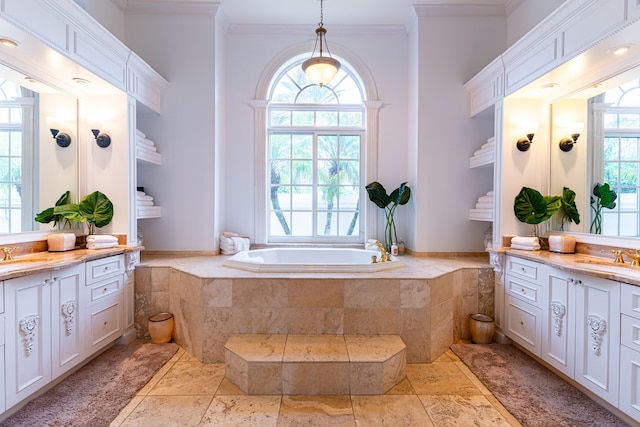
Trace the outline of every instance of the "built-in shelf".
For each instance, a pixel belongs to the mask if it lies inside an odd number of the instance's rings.
[[[476,168],[486,166],[490,166],[494,164],[494,153],[484,153],[470,158],[470,162],[469,167],[472,168]]]
[[[470,209],[469,214],[469,219],[477,221],[485,221],[492,222],[494,219],[494,191],[489,191],[486,195],[479,197],[477,201],[474,209]]]
[[[161,217],[161,206],[137,206],[137,219],[157,218]]]
[[[137,145],[136,150],[136,156],[137,160],[138,160],[158,165],[161,165],[162,160],[162,156],[158,153],[150,150],[145,149]]]
[[[469,214],[469,220],[480,221],[493,222],[493,211],[489,211],[481,209],[470,209]]]

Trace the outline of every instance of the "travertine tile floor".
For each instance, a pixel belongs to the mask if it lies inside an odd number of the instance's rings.
[[[407,366],[407,378],[385,395],[365,396],[248,396],[224,378],[224,365],[199,363],[181,348],[176,354],[137,395],[112,423],[111,427],[226,426],[387,426],[434,427],[449,426],[521,426],[455,355],[450,350],[432,364],[411,364]]]

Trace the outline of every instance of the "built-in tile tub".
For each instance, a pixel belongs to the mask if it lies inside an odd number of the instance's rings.
[[[224,261],[223,265],[229,267],[256,272],[318,272],[322,273],[343,272],[356,272],[361,273],[382,271],[394,268],[401,268],[403,264],[399,257],[393,257],[392,261],[380,262],[372,262],[381,258],[378,251],[348,248],[269,248],[238,252]]]
[[[403,268],[370,273],[258,273],[224,267],[226,256],[209,257],[145,259],[136,268],[136,326],[139,336],[145,336],[148,316],[161,311],[171,311],[175,318],[174,340],[200,361],[218,363],[224,362],[224,345],[232,334],[250,333],[295,334],[395,334],[400,336],[407,346],[407,363],[424,363],[433,361],[445,352],[451,344],[463,338],[470,338],[468,319],[470,314],[481,313],[493,316],[493,270],[486,260],[468,261],[449,259],[402,257]]]

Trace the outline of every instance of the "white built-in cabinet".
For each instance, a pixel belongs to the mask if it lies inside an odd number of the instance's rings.
[[[578,383],[607,402],[640,421],[640,287],[625,284],[589,275],[570,272],[548,265],[509,255],[505,258],[504,273],[504,304],[505,320],[501,330],[512,340],[533,355],[538,357],[555,369]]]
[[[0,308],[4,308],[5,312],[0,311],[0,359],[0,413],[24,400],[120,337],[124,331],[123,294],[125,271],[125,255],[117,255],[89,261],[51,272],[32,274],[0,282]]]

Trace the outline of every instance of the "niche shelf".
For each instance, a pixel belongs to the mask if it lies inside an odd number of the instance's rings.
[[[137,219],[158,218],[162,216],[161,207],[159,206],[137,206]]]
[[[139,130],[136,130],[136,159],[153,164],[161,165],[162,161],[162,157],[160,153],[158,153],[153,141],[149,140],[143,132]]]
[[[473,156],[470,159],[470,168],[475,168],[484,166],[493,165],[495,156],[495,146],[494,137],[491,137],[479,149],[475,151]]]

